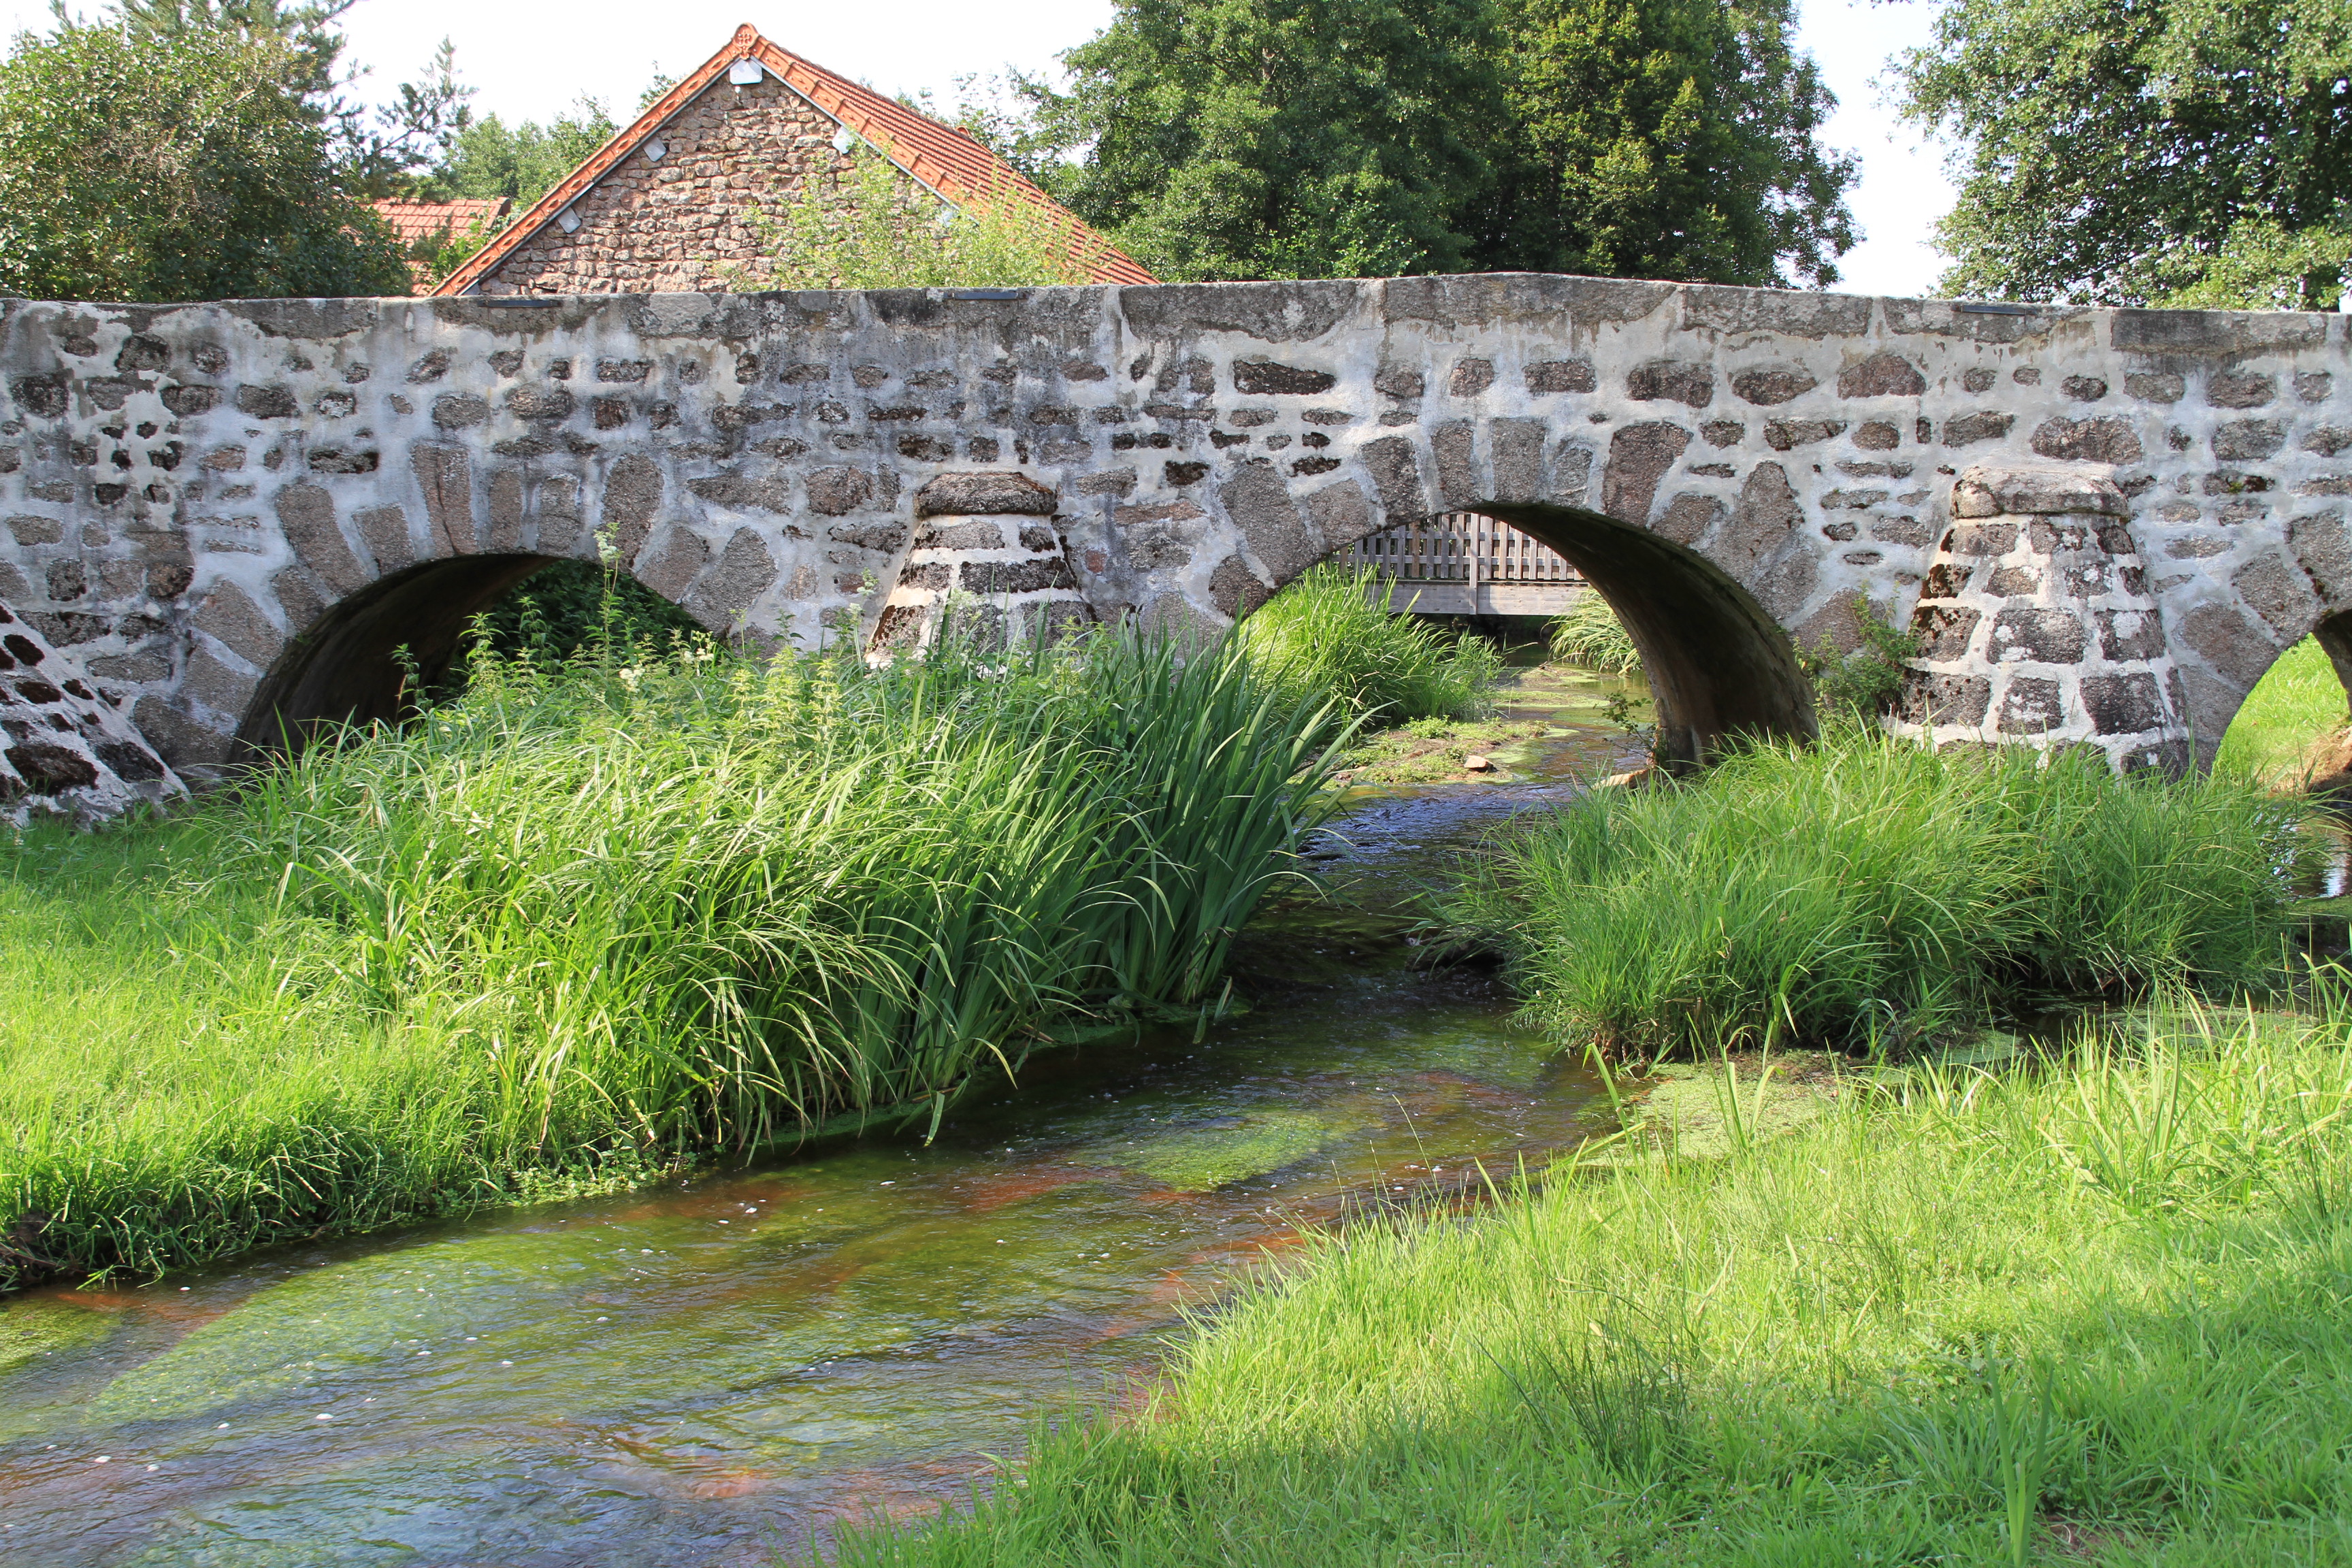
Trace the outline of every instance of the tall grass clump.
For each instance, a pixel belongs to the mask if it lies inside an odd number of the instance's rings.
[[[1304,1266],[1248,1284],[1176,1349],[1168,1382],[1139,1413],[1071,1421],[1038,1436],[1016,1484],[947,1521],[855,1533],[837,1552],[844,1568],[1393,1568],[1581,1564],[2159,1563],[2177,1568],[2352,1563],[2352,1016],[2336,971],[2316,1016],[2172,1009],[2168,1022],[2081,1041],[2042,1068],[1997,1077],[1972,1070],[1849,1079],[1809,1127],[1710,1159],[1570,1157],[1481,1216],[1351,1226],[1311,1242]]]
[[[1629,674],[1643,668],[1641,656],[1615,612],[1597,591],[1587,589],[1579,595],[1567,611],[1549,623],[1549,652],[1554,659],[1576,664],[1608,674]]]
[[[152,889],[170,919],[123,920],[98,874],[84,902],[48,900],[50,927],[82,928],[83,991],[175,992],[166,1028],[116,1042],[85,1034],[69,1010],[34,1028],[19,968],[0,1085],[0,1233],[17,1226],[16,1273],[166,1267],[278,1237],[521,1190],[534,1173],[589,1178],[793,1138],[845,1117],[929,1125],[969,1086],[1012,1072],[1033,1046],[1091,1026],[1213,1002],[1229,942],[1328,805],[1320,782],[1341,731],[1329,703],[1264,682],[1234,642],[1191,657],[1135,634],[1108,634],[1003,661],[951,641],[926,659],[869,672],[852,657],[738,660],[707,646],[557,662],[477,654],[463,696],[411,722],[319,745],[160,833],[158,863],[114,876],[114,896]]]
[[[1503,654],[1491,641],[1474,636],[1454,636],[1410,615],[1388,611],[1387,584],[1370,566],[1352,570],[1327,562],[1311,569],[1243,621],[1236,634],[1260,672],[1300,699],[1328,692],[1376,725],[1391,727],[1420,718],[1469,719],[1481,716],[1491,707],[1491,692],[1503,673]]]
[[[2028,988],[2131,993],[2164,984],[2230,987],[2278,962],[2297,812],[2240,780],[2118,778],[2095,753],[1944,750],[1842,725],[1815,745],[1759,745],[1728,758],[1701,778],[1641,792],[1599,791],[1534,830],[1498,843],[1492,861],[1453,901],[1454,918],[1492,933],[1509,952],[1530,1016],[1550,1030],[1627,1058],[1710,1052],[1775,1039],[1889,1048],[1983,1016]]]

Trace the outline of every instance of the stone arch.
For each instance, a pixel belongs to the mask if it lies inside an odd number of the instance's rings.
[[[1643,658],[1655,704],[1659,762],[1675,769],[1700,765],[1737,735],[1809,738],[1817,732],[1812,687],[1798,665],[1790,636],[1747,587],[1710,558],[1663,534],[1585,508],[1560,504],[1480,501],[1460,509],[1490,516],[1518,528],[1568,560],[1616,611]]]
[[[320,730],[346,721],[367,722],[399,719],[406,704],[409,667],[398,654],[404,647],[418,679],[428,686],[437,683],[456,659],[467,623],[527,577],[562,558],[525,552],[446,555],[384,575],[339,600],[288,643],[257,686],[232,741],[231,763],[251,763],[274,754],[298,752]]]

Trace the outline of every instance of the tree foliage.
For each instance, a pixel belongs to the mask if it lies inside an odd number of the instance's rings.
[[[519,209],[533,204],[573,169],[604,144],[619,129],[604,103],[584,96],[543,127],[527,119],[509,127],[495,113],[467,123],[455,133],[445,158],[419,184],[419,200],[511,197]]]
[[[0,292],[38,298],[159,301],[245,297],[406,293],[409,280],[389,231],[347,188],[330,150],[330,132],[302,89],[315,65],[282,37],[213,27],[142,37],[126,26],[71,25],[45,38],[22,34],[0,73]]]
[[[1843,196],[1853,165],[1817,145],[1816,132],[1833,101],[1790,42],[1786,0],[1122,0],[1109,26],[1063,58],[1072,76],[1067,91],[1022,79],[1032,114],[1025,127],[968,114],[971,128],[1039,167],[1057,196],[1165,278],[1366,276],[1488,268],[1568,270],[1756,283],[1834,279],[1833,258],[1853,242]]]
[[[2338,299],[2352,234],[2352,10],[2337,0],[1952,0],[1937,20],[1935,45],[1908,54],[1898,68],[1906,114],[1956,140],[1960,198],[1940,227],[1942,246],[1958,259],[1942,284],[1954,293],[2107,303],[2172,302],[2326,308]]]
[[[1757,285],[1836,281],[1835,258],[1855,241],[1843,194],[1857,176],[1853,159],[1821,147],[1816,137],[1834,102],[1811,60],[1792,48],[1793,6],[1784,0],[1523,0],[1514,17],[1507,122],[1496,161],[1505,176],[1496,203],[1496,232],[1475,251],[1480,266]]]

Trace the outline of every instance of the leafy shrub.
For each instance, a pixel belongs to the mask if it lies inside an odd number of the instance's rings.
[[[1857,595],[1853,602],[1856,624],[1862,634],[1861,645],[1842,655],[1825,635],[1810,650],[1798,644],[1797,656],[1800,668],[1814,684],[1817,705],[1824,716],[1873,718],[1890,711],[1906,677],[1907,662],[1918,654],[1919,634],[1895,627],[1879,616],[1866,597]]]
[[[1412,616],[1387,610],[1385,586],[1371,568],[1348,569],[1328,562],[1310,570],[1242,622],[1236,633],[1256,668],[1299,701],[1327,694],[1372,722],[1391,727],[1420,718],[1475,718],[1487,711],[1504,665],[1502,652],[1484,637],[1452,635]]]

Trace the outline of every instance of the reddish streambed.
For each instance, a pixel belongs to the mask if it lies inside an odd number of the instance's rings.
[[[0,1564],[741,1564],[801,1554],[842,1517],[928,1510],[969,1497],[1046,1411],[1113,1397],[1148,1379],[1181,1309],[1348,1208],[1573,1144],[1597,1126],[1599,1087],[1510,1019],[1511,999],[1484,978],[1414,973],[1396,921],[1297,901],[1268,912],[1239,962],[1255,1011],[1222,1024],[1032,1062],[1021,1089],[960,1107],[930,1147],[883,1139],[610,1199],[556,1204],[247,1258],[228,1268],[127,1289],[39,1291],[0,1306]],[[1557,725],[1518,781],[1370,795],[1339,826],[1349,846],[1328,870],[1376,912],[1501,814],[1554,805],[1573,790],[1564,774],[1618,767],[1624,739],[1590,710],[1604,684],[1530,708]]]

